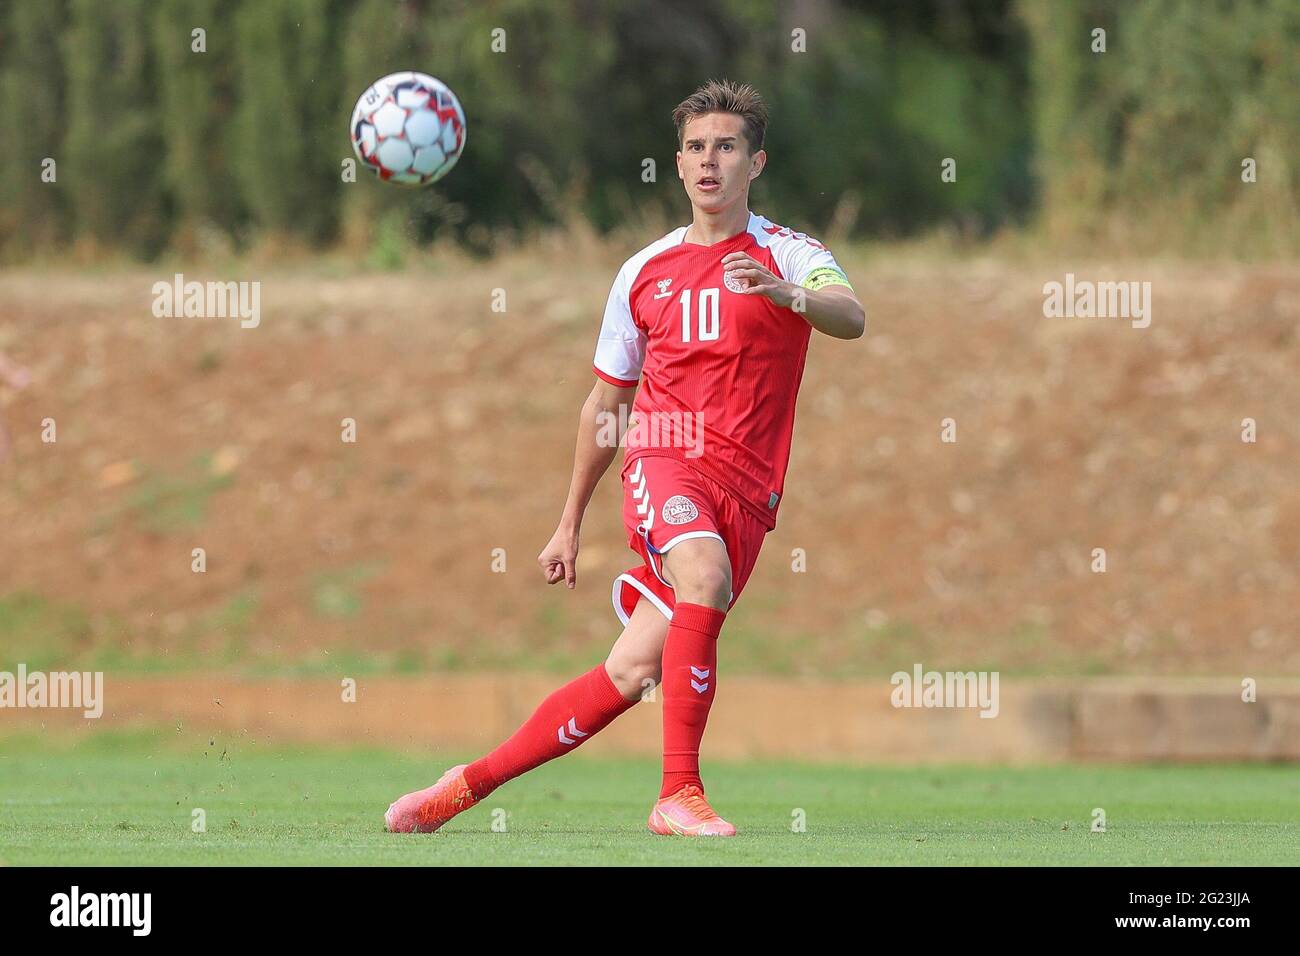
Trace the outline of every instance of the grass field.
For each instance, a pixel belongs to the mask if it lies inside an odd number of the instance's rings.
[[[658,865],[735,864],[985,864],[1113,865],[1292,864],[1300,857],[1300,770],[1276,766],[985,768],[856,768],[775,763],[707,766],[706,779],[714,803],[742,832],[732,841],[691,841],[654,837],[644,824],[657,784],[657,763],[577,757],[552,763],[505,787],[434,835],[393,835],[382,832],[382,812],[394,796],[431,782],[449,761],[375,751],[269,750],[246,739],[187,747],[179,738],[114,734],[63,745],[32,737],[0,741],[0,865],[318,865],[585,864]],[[1106,810],[1106,833],[1090,832],[1095,807]],[[206,833],[191,832],[193,809],[206,812]],[[796,808],[806,814],[806,832],[792,832]],[[504,811],[505,832],[493,832],[494,809]]]

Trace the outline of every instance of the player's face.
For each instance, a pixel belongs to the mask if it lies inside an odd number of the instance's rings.
[[[760,173],[765,163],[766,153],[761,150],[751,156],[743,131],[744,121],[742,117],[729,113],[711,113],[688,120],[684,127],[682,148],[676,154],[678,172],[692,204],[704,210],[713,211],[724,209],[747,197],[749,183]]]

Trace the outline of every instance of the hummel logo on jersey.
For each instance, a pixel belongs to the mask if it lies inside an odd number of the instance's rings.
[[[647,488],[647,477],[642,474],[643,459],[638,459],[635,468],[629,476],[629,481],[633,501],[636,505],[637,515],[643,519],[641,523],[647,532],[653,527],[655,512]]]
[[[707,679],[710,675],[712,669],[706,668],[697,668],[691,664],[690,669],[692,673],[691,687],[699,694],[705,693],[710,688]],[[699,680],[706,681],[700,684]]]
[[[653,296],[654,299],[659,299],[664,298],[670,295],[669,287],[673,280],[670,278],[658,280],[657,285],[659,289],[659,293]]]
[[[799,241],[803,241],[816,248],[824,250],[826,247],[821,243],[813,239],[804,233],[793,230],[787,227],[781,226],[774,224],[770,224],[763,227],[764,231],[776,238],[785,238],[789,237]]]
[[[562,724],[558,729],[558,738],[559,742],[567,746],[575,745],[581,738],[585,738],[589,734],[579,730],[576,725],[576,718],[570,718],[567,724],[567,730],[572,736],[565,735],[566,725]]]

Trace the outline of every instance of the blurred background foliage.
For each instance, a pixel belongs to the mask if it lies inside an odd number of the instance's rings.
[[[917,0],[758,2],[751,0],[486,0],[1,0],[0,5],[0,105],[10,137],[0,156],[0,257],[10,263],[77,251],[79,261],[116,256],[149,260],[171,254],[198,259],[247,251],[344,249],[373,257],[447,238],[483,254],[540,228],[575,224],[602,233],[624,223],[679,223],[687,214],[675,173],[671,109],[701,81],[719,75],[755,83],[771,104],[770,165],[755,187],[752,207],[794,227],[834,237],[904,238],[943,228],[972,239],[1020,228],[1061,247],[1113,243],[1116,251],[1271,256],[1295,252],[1296,133],[1300,128],[1300,5],[1291,0],[1141,0]],[[340,177],[354,98],[381,74],[411,68],[433,73],[458,92],[470,123],[467,152],[448,179],[419,193]],[[1258,183],[1241,183],[1243,158],[1258,161]],[[956,183],[939,181],[944,157],[957,159]],[[41,162],[57,160],[57,184],[41,182]],[[1090,50],[1095,27],[1107,30],[1107,53]],[[206,30],[206,53],[191,52],[191,30]],[[795,29],[806,30],[807,53],[791,51]],[[641,181],[646,158],[656,161],[656,182]],[[495,28],[505,29],[506,52],[490,47]]]

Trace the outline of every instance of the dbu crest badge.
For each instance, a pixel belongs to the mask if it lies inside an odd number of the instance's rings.
[[[699,514],[698,510],[690,499],[681,495],[676,495],[669,498],[661,508],[661,515],[667,524],[679,525],[688,523],[696,519]]]

